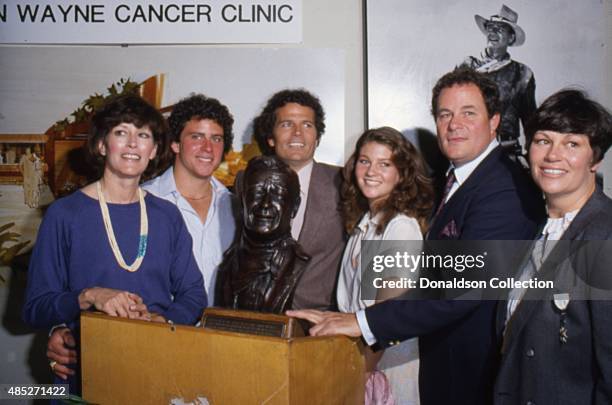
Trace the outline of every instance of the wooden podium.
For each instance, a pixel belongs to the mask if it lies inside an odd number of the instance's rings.
[[[83,399],[94,404],[170,404],[172,399],[181,398],[188,403],[204,397],[210,405],[239,404],[362,404],[364,400],[364,362],[361,343],[357,340],[341,336],[284,338],[261,336],[191,327],[129,320],[84,312],[81,317],[81,346]]]

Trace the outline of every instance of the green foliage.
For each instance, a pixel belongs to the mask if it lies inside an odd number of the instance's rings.
[[[92,112],[98,110],[104,103],[106,99],[106,97],[101,94],[97,93],[94,93],[94,94],[88,97],[83,103],[84,108],[85,108],[90,112]]]
[[[70,116],[56,122],[52,128],[54,131],[61,132],[65,130],[70,124],[76,124],[88,121],[93,113],[102,107],[108,99],[121,95],[128,94],[132,94],[137,92],[140,84],[133,81],[129,78],[126,79],[122,78],[117,82],[112,84],[107,89],[107,94],[106,95],[95,93],[84,100],[81,106],[71,113]]]

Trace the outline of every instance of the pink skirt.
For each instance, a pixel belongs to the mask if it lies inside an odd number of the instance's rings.
[[[365,393],[365,405],[395,405],[395,400],[391,391],[391,387],[386,376],[382,371],[376,370],[370,374],[366,382]]]

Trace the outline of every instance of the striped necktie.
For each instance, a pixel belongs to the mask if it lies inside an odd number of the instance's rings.
[[[442,198],[438,207],[433,217],[434,220],[438,215],[445,204],[449,194],[456,180],[455,174],[454,173],[454,169],[451,169],[448,174]]]

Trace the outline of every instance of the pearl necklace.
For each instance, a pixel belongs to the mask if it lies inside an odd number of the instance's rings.
[[[138,270],[142,262],[146,252],[148,235],[148,220],[146,206],[144,200],[144,194],[141,188],[138,188],[140,211],[140,233],[137,257],[131,265],[127,265],[118,246],[113,229],[107,204],[102,191],[102,187],[100,181],[96,183],[98,199],[108,240],[116,260],[120,267],[130,272],[134,272]]]

